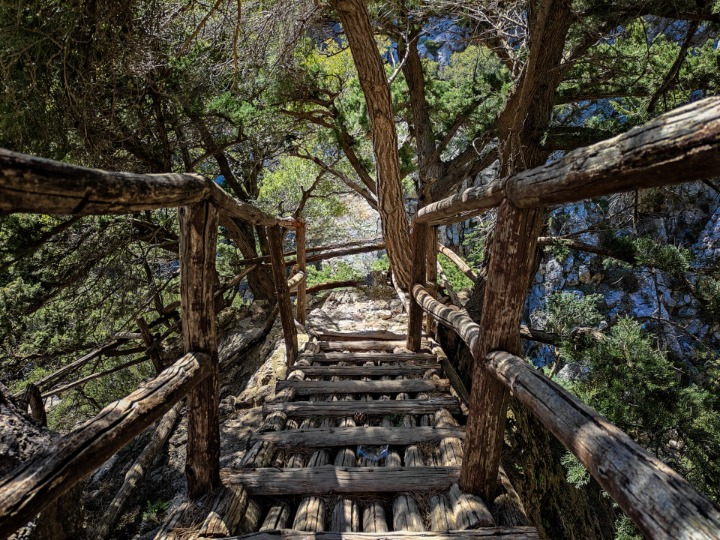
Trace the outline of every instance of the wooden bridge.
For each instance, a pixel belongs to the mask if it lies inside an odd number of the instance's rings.
[[[223,486],[198,534],[202,537],[231,537],[240,518],[258,526],[251,538],[438,538],[471,537],[536,538],[533,527],[496,523],[488,510],[500,484],[512,496],[513,490],[499,472],[508,393],[512,394],[572,452],[648,538],[720,538],[720,511],[684,479],[632,441],[627,435],[516,356],[519,351],[519,320],[528,284],[505,271],[533,251],[538,237],[533,209],[634,189],[716,177],[720,168],[720,98],[710,98],[673,111],[621,136],[570,153],[558,161],[425,206],[412,219],[414,287],[410,290],[407,341],[356,340],[360,336],[320,335],[315,348],[299,354],[289,289],[297,289],[296,320],[305,321],[304,222],[274,217],[231,197],[209,179],[193,174],[136,175],[86,169],[0,150],[0,211],[82,215],[127,213],[180,206],[181,309],[185,356],[124,399],[111,404],[83,426],[64,436],[56,447],[36,456],[0,481],[0,537],[13,533],[186,397],[189,416],[186,471],[189,498],[197,499]],[[214,306],[217,223],[231,229],[237,220],[267,227],[278,307],[283,327],[290,370],[288,380],[280,383],[275,402],[265,405],[265,421],[239,469],[219,470],[218,361]],[[474,323],[461,308],[437,301],[435,226],[460,221],[493,207],[499,208],[480,325]],[[454,330],[466,342],[476,361],[469,396],[443,351],[422,339],[423,314],[429,335],[436,322]],[[282,228],[297,229],[297,272],[288,279],[282,246]],[[357,454],[357,444],[390,445],[382,464]],[[408,352],[394,353],[402,345]]]

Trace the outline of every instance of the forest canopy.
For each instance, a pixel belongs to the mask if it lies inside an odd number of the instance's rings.
[[[0,2],[0,148],[92,167],[141,173],[196,172],[211,178],[235,197],[276,215],[307,219],[310,247],[383,235],[388,253],[375,267],[389,269],[401,289],[410,285],[411,252],[408,219],[417,209],[455,193],[559,159],[569,151],[611,138],[683,104],[718,94],[720,81],[720,3],[679,0],[385,1],[328,0],[318,1],[29,0]],[[523,342],[522,354],[682,474],[717,504],[720,496],[720,181],[712,179],[685,185],[641,190],[517,216],[523,233],[540,240],[519,270],[518,287],[528,298],[517,314],[525,325],[552,335],[552,340]],[[48,409],[51,428],[67,431],[156,372],[145,348],[126,336],[148,325],[166,360],[178,354],[178,212],[163,210],[123,216],[65,217],[17,214],[0,218],[0,382],[18,394],[30,381],[46,392],[108,369],[112,373],[70,388]],[[226,283],[245,269],[242,260],[269,254],[265,230],[232,219],[221,227],[217,256],[218,283]],[[440,230],[439,241],[455,249],[483,277],[491,264],[494,219],[503,208]],[[270,266],[261,263],[244,284],[223,292],[220,308],[263,308],[269,316],[274,292]],[[484,278],[472,283],[443,259],[441,263],[475,321],[483,319]],[[370,268],[344,264],[313,268],[311,276],[359,279]],[[588,483],[587,472],[567,455],[568,479],[580,488]],[[99,347],[106,351],[60,377],[47,377]],[[632,538],[635,533],[622,518],[614,525],[619,538]],[[359,24],[358,13],[367,13],[370,27]]]

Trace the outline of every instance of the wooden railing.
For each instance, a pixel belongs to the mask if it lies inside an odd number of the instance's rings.
[[[678,474],[633,442],[626,434],[515,355],[487,348],[488,340],[483,341],[482,328],[500,337],[499,342],[515,343],[521,328],[506,330],[515,334],[502,339],[503,330],[477,324],[458,306],[448,307],[435,300],[432,288],[437,286],[427,270],[434,265],[438,247],[434,239],[434,226],[460,222],[509,201],[514,208],[538,208],[636,189],[674,184],[709,178],[720,174],[720,98],[709,98],[670,112],[612,139],[571,152],[556,162],[491,182],[486,186],[470,189],[419,209],[413,220],[411,235],[413,253],[412,288],[407,347],[415,352],[419,349],[423,314],[456,332],[468,346],[475,363],[469,410],[469,424],[461,480],[463,489],[488,497],[495,491],[504,431],[507,391],[511,393],[554,434],[565,447],[573,453],[648,538],[673,538],[716,539],[720,530],[720,511]],[[502,267],[503,261],[495,261],[487,277],[487,288],[496,283],[506,283],[512,269]],[[521,314],[524,297],[510,294],[504,301],[513,304],[505,313]],[[517,251],[519,238],[511,230],[503,241]],[[503,299],[503,289],[493,291],[495,305]],[[486,295],[482,318],[487,317],[489,303]],[[496,231],[505,225],[499,216]],[[504,328],[511,328],[492,313]]]
[[[296,228],[298,274],[291,279],[290,285],[297,288],[297,318],[302,322],[305,318],[305,268],[304,221],[277,218],[232,197],[210,179],[194,174],[143,175],[96,170],[24,155],[0,149],[0,214],[23,212],[63,215],[121,214],[179,206],[182,331],[185,356],[127,397],[111,404],[81,427],[62,437],[56,446],[40,453],[0,481],[0,537],[9,536],[114,454],[183,398],[188,398],[187,482],[189,495],[195,499],[219,486],[219,396],[217,339],[215,324],[215,296],[224,289],[215,290],[216,275],[215,262],[219,220],[232,218],[267,227],[271,250],[270,256],[289,363],[293,363],[297,355],[297,334],[292,314],[282,246],[282,229]],[[247,270],[224,286],[233,287],[247,274]]]

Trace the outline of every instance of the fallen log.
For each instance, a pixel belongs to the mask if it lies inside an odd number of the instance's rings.
[[[108,538],[114,526],[128,501],[133,495],[137,486],[170,436],[180,413],[181,404],[177,403],[158,423],[149,443],[127,472],[123,484],[99,521],[93,532],[94,538]]]

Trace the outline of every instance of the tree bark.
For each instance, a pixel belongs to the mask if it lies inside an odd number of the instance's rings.
[[[545,212],[542,208],[517,209],[509,199],[504,199],[499,206],[491,252],[478,339],[472,350],[474,363],[467,441],[459,486],[465,491],[483,496],[490,503],[494,499],[504,435],[508,394],[506,388],[483,370],[482,363],[490,351],[500,349],[516,354],[520,352],[520,322],[534,264],[537,240],[544,223]],[[528,41],[529,55],[518,80],[512,90],[498,120],[501,144],[501,175],[508,176],[520,170],[542,164],[547,157],[540,144],[551,117],[554,94],[563,72],[559,69],[567,33],[573,19],[569,0],[541,0],[536,4],[530,3],[528,12],[529,30]]]
[[[366,101],[368,113],[370,118],[376,169],[378,200],[383,232],[387,247],[388,256],[393,273],[402,289],[407,290],[410,285],[410,245],[407,220],[405,211],[399,162],[397,136],[389,86],[382,62],[374,37],[366,4],[361,0],[332,0],[331,4],[337,12],[345,31]]]

